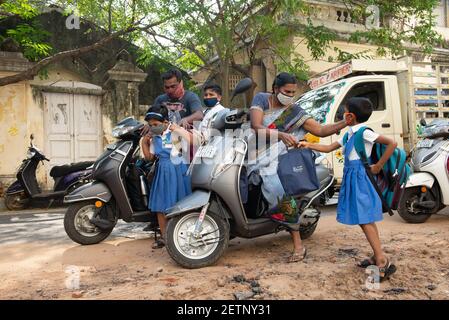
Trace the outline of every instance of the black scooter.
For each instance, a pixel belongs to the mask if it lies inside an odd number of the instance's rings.
[[[154,222],[154,217],[148,209],[148,182],[143,170],[139,170],[137,183],[129,183],[129,177],[137,175],[131,171],[136,167],[135,162],[138,158],[140,134],[144,124],[132,118],[126,118],[113,129],[112,135],[119,140],[109,145],[101,156],[94,163],[92,175],[93,181],[79,188],[64,197],[64,203],[69,204],[64,220],[65,231],[72,240],[83,245],[95,244],[101,242],[109,236],[119,219],[129,222]],[[137,200],[135,191],[130,187],[138,184]]]
[[[91,171],[89,167],[93,165],[93,162],[82,162],[59,166],[53,166],[49,174],[54,180],[54,185],[53,190],[46,191],[42,191],[39,186],[36,177],[36,171],[40,162],[46,161],[50,161],[33,143],[34,135],[30,135],[30,147],[28,148],[27,157],[22,163],[16,175],[17,180],[9,186],[5,194],[5,206],[10,210],[21,210],[31,206],[45,206],[49,207],[54,204],[58,205],[62,204],[63,197],[67,194],[88,181],[90,177]]]

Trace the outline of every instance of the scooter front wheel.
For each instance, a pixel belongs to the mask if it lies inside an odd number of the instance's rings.
[[[166,247],[169,254],[180,266],[191,269],[204,267],[214,264],[222,255],[228,246],[229,240],[229,225],[227,221],[218,215],[209,211],[205,216],[204,220],[198,233],[195,235],[195,225],[200,214],[199,212],[193,212],[180,215],[169,220],[167,224],[166,237]]]
[[[29,205],[30,199],[25,193],[26,192],[19,192],[21,193],[9,194],[5,194],[5,205],[7,209],[13,211],[26,209]]]
[[[112,231],[114,227],[107,229],[101,229],[92,224],[89,220],[97,214],[98,209],[93,202],[88,201],[70,205],[64,217],[64,227],[67,234],[73,241],[83,245],[90,245],[99,243],[108,237]]]
[[[421,194],[421,187],[416,187],[410,188],[405,189],[400,201],[398,208],[398,213],[406,222],[411,223],[423,223],[429,219],[432,214],[436,212],[434,209],[433,212],[425,212],[419,211],[414,208],[419,201]],[[433,200],[438,201],[439,199],[435,199],[424,199],[427,200]],[[437,189],[436,192],[440,192]]]

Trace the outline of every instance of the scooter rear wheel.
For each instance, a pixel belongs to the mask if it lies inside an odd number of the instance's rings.
[[[14,211],[26,209],[28,207],[30,200],[30,198],[26,196],[27,195],[24,192],[13,194],[5,194],[5,205],[8,210]]]
[[[94,202],[90,201],[83,202],[74,204],[69,206],[64,217],[64,227],[67,234],[73,241],[83,245],[88,245],[100,243],[110,235],[114,227],[104,230],[100,229],[88,221],[97,213],[98,208],[96,208]]]
[[[228,246],[229,240],[229,224],[225,219],[212,212],[208,211],[205,217],[198,236],[194,237],[195,224],[199,216],[200,212],[192,212],[180,215],[169,220],[167,224],[166,237],[166,247],[169,254],[177,263],[183,267],[191,269],[204,267],[214,264],[222,255]]]

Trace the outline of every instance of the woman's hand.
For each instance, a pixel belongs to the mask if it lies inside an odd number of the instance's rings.
[[[279,136],[281,141],[288,147],[292,147],[297,145],[298,143],[297,139],[292,135],[290,134],[279,132]]]
[[[380,165],[376,163],[376,164],[370,166],[371,172],[375,175],[380,174],[378,173],[382,170],[382,166],[380,166]]]

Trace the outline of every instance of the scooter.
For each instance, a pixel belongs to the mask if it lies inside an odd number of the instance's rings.
[[[234,134],[235,130],[241,128],[244,122],[245,112],[236,110],[225,111],[217,115],[213,123],[214,128],[223,132],[223,134],[214,136],[204,145],[197,150],[190,168],[193,193],[180,201],[167,211],[166,247],[169,254],[180,266],[187,268],[199,268],[214,264],[223,254],[228,246],[229,240],[234,237],[254,238],[288,229],[284,224],[274,221],[265,215],[268,210],[268,205],[263,197],[260,189],[252,194],[244,206],[240,184],[242,176],[246,174],[244,165],[248,149],[247,137]],[[334,178],[326,166],[318,164],[316,168],[320,185],[319,189],[295,199],[300,213],[300,224],[299,229],[302,240],[310,237],[314,232],[320,217],[320,196],[334,184]],[[248,78],[242,80],[236,87],[232,96],[247,91],[252,85],[252,81]]]
[[[47,161],[51,161],[33,144],[34,136],[32,133],[30,139],[30,147],[28,148],[27,157],[23,161],[16,174],[17,180],[8,187],[5,194],[5,205],[10,210],[21,210],[33,205],[40,206],[44,204],[50,206],[54,204],[62,204],[63,197],[65,195],[88,181],[90,176],[91,171],[88,167],[92,166],[93,162],[82,162],[59,166],[54,166],[50,171],[50,175],[54,180],[54,186],[52,191],[42,191],[39,186],[36,177],[36,171],[40,162]]]
[[[399,204],[398,211],[399,215],[407,222],[412,223],[423,223],[433,214],[435,214],[449,204],[449,122],[443,120],[445,124],[438,120],[433,121],[431,124],[427,125],[424,119],[420,122],[424,129],[423,134],[424,138],[418,142],[411,155],[411,163],[414,173],[410,176]],[[435,130],[437,127],[444,128],[438,132]]]
[[[111,133],[118,140],[107,146],[104,152],[94,163],[91,182],[82,186],[64,197],[64,203],[69,205],[64,218],[64,227],[67,234],[73,241],[83,245],[98,244],[109,236],[119,219],[129,222],[154,222],[154,217],[148,209],[140,210],[133,208],[130,198],[130,189],[126,186],[130,168],[130,164],[138,158],[140,133],[144,125],[131,117],[120,121]],[[148,193],[146,177],[142,173],[138,188],[140,189],[141,207],[148,208]]]

